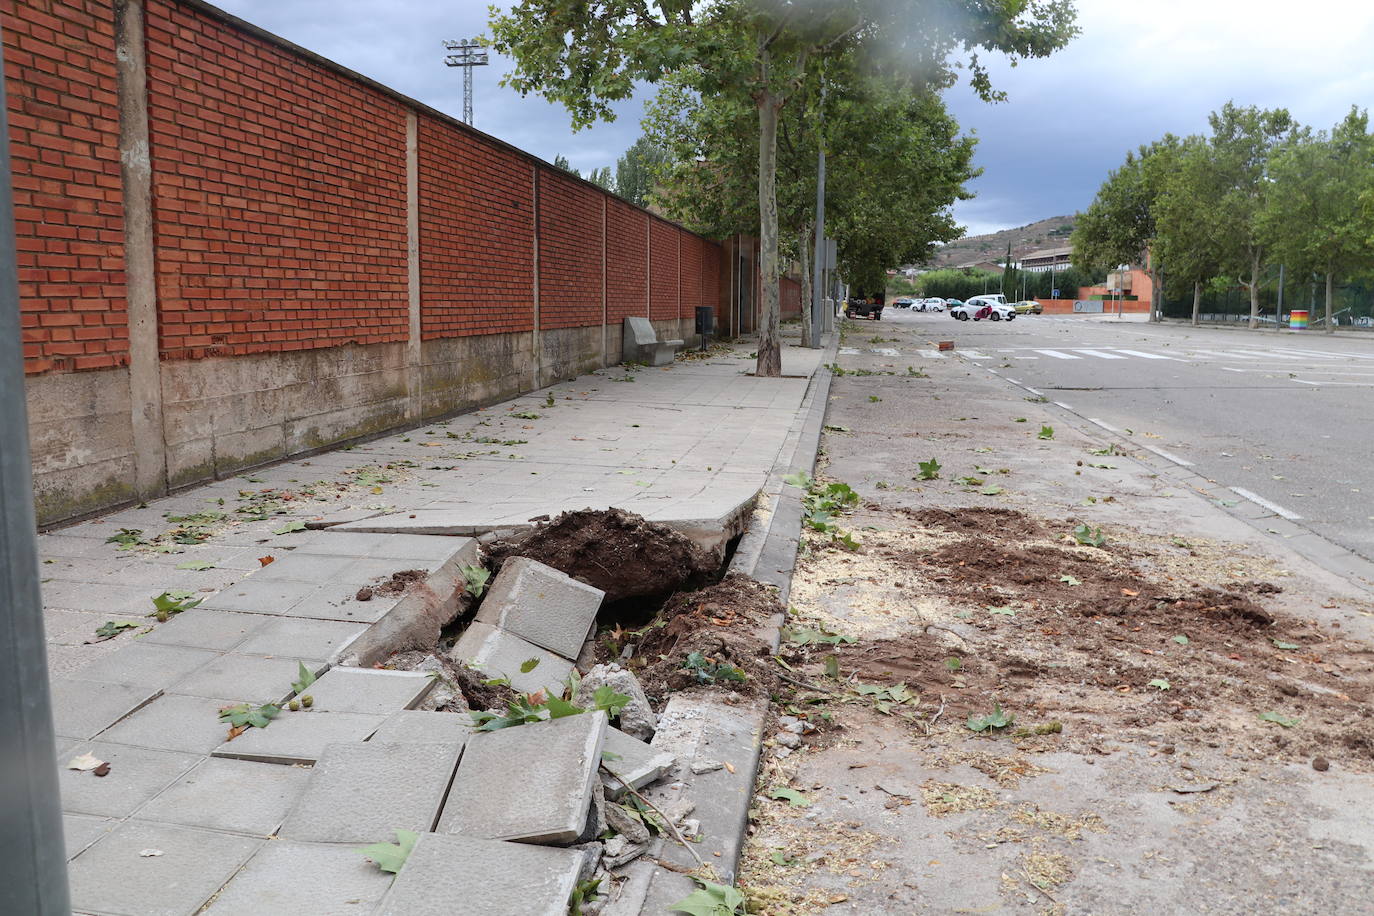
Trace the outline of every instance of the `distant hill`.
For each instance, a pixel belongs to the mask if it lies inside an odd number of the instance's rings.
[[[1075,225],[1075,216],[1057,216],[1019,227],[982,235],[968,236],[937,249],[931,260],[931,267],[947,267],[972,262],[1000,262],[1005,256],[1008,243],[1012,246],[1013,259],[1018,259],[1027,254],[1039,250],[1069,246],[1069,236]]]

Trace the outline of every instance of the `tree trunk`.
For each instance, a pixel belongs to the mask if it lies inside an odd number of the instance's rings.
[[[1333,315],[1333,270],[1327,269],[1325,276],[1325,318],[1324,333],[1329,334],[1334,334]]]
[[[809,225],[804,222],[798,230],[799,262],[802,274],[801,285],[801,309],[802,347],[811,348],[813,319],[812,312],[812,279],[810,250],[812,231]]]
[[[1192,326],[1197,327],[1200,323],[1200,311],[1201,289],[1202,283],[1195,281],[1192,312]]]
[[[1258,253],[1252,255],[1249,290],[1251,311],[1250,311],[1249,328],[1254,329],[1259,327],[1259,305],[1258,288],[1260,268],[1260,259]]]
[[[778,242],[778,218],[775,188],[776,178],[776,142],[780,101],[765,87],[760,93],[757,101],[760,127],[758,188],[760,217],[760,268],[762,289],[759,337],[755,375],[762,377],[780,377],[782,373],[779,334],[780,306]],[[760,66],[766,82],[769,70],[769,51],[763,49]]]

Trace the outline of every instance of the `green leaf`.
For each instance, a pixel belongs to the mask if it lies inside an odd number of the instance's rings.
[[[829,654],[825,660],[825,676],[834,679],[838,679],[840,675],[839,658],[834,654]]]
[[[1190,641],[1186,635],[1177,635],[1172,638],[1174,642],[1180,645],[1189,645]]]
[[[794,807],[808,807],[812,804],[805,796],[793,789],[786,787],[776,787],[769,793],[768,797],[775,800],[782,800],[787,802]]]
[[[733,887],[710,882],[693,877],[701,887],[685,898],[670,907],[669,912],[685,913],[689,916],[735,916],[744,912],[745,900],[743,894]]]
[[[293,691],[298,694],[301,693],[316,681],[316,677],[303,663],[298,661],[298,678],[292,684]]]
[[[946,659],[945,664],[946,668],[951,672],[957,672],[964,667],[962,660],[956,657],[951,657]]]
[[[1271,639],[1275,647],[1281,650],[1297,650],[1301,648],[1301,646],[1297,644],[1281,641],[1277,639]]]
[[[970,715],[965,726],[975,732],[980,733],[986,731],[1006,728],[1014,722],[1014,714],[1005,713],[999,704],[995,704],[993,713],[983,716]]]
[[[918,475],[918,479],[923,480],[932,480],[939,477],[939,472],[942,466],[937,459],[933,458],[928,461],[918,462],[919,471]]]
[[[573,715],[582,714],[586,710],[574,704],[559,697],[551,697],[546,704],[550,714],[550,718],[554,719],[566,717]]]
[[[992,614],[1001,615],[1012,617],[1016,617],[1016,610],[1009,606],[990,607],[988,611]]]
[[[199,560],[191,560],[179,564],[174,568],[182,570],[202,571],[215,568],[214,562]]]
[[[461,570],[464,576],[466,590],[474,598],[481,597],[485,590],[490,576],[490,571],[484,567],[479,565],[463,566]]]
[[[790,866],[796,864],[797,860],[780,851],[776,851],[771,854],[770,858],[773,863],[780,866]]]
[[[1170,682],[1166,679],[1162,678],[1158,678],[1150,681],[1147,686],[1154,687],[1160,690],[1169,690],[1171,686]]]
[[[1042,425],[1037,438],[1043,440],[1052,440],[1054,437],[1054,430],[1052,426]]]
[[[112,637],[117,635],[124,630],[139,627],[140,625],[136,623],[127,621],[109,621],[95,630],[95,635],[101,637]]]
[[[541,660],[537,657],[533,657],[521,663],[520,667],[520,671],[522,674],[531,672],[539,665]]]
[[[996,485],[990,485],[983,488],[980,492],[982,495],[991,496],[997,495],[1003,492],[1003,487]]]
[[[800,471],[787,475],[783,479],[784,483],[800,488],[804,490],[809,490],[812,484],[812,478],[804,471]]]
[[[418,839],[418,834],[412,831],[395,829],[396,843],[381,842],[357,850],[384,871],[395,874],[402,868]]]
[[[609,717],[616,717],[631,700],[629,696],[618,693],[610,685],[603,685],[595,690],[593,694],[593,709],[605,711]]]
[[[274,530],[273,533],[277,535],[282,535],[303,530],[307,527],[304,521],[291,521],[286,523],[280,528]]]
[[[1059,579],[1060,582],[1068,584],[1070,586],[1078,586],[1082,584],[1080,580],[1070,575],[1061,575]]]
[[[1299,723],[1298,719],[1286,716],[1274,711],[1267,711],[1260,714],[1259,718],[1264,721],[1274,723],[1286,728],[1291,728],[1295,726]]]

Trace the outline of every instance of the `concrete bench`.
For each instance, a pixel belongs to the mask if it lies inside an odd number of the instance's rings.
[[[648,319],[641,317],[628,317],[624,319],[622,361],[643,363],[652,366],[672,365],[677,351],[685,346],[685,340],[658,340],[654,328]]]

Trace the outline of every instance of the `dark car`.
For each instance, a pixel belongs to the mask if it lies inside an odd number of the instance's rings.
[[[954,311],[960,306],[964,305],[964,301],[953,298],[948,298],[946,301],[947,310],[951,317],[957,318],[960,316]]]
[[[861,317],[880,321],[884,305],[881,297],[871,297],[867,299],[854,297],[846,301],[845,316],[852,319]]]

